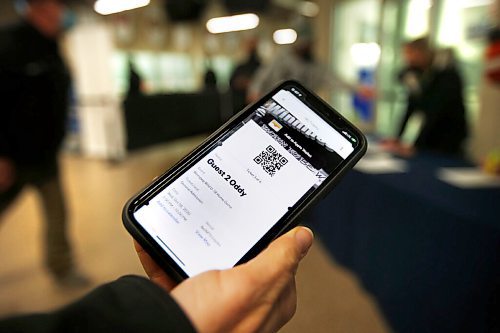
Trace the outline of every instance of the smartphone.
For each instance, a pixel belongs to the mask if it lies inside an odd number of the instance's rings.
[[[123,210],[123,221],[127,230],[171,277],[178,281],[212,269],[226,269],[247,261],[254,257],[274,239],[298,224],[299,217],[328,193],[340,179],[365,154],[367,145],[365,137],[359,130],[317,96],[295,81],[286,81],[279,85],[260,100],[237,114],[167,172],[157,178],[143,190],[128,201]]]

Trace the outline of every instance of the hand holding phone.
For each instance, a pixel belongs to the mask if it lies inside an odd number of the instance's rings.
[[[206,272],[184,281],[176,286],[174,282],[136,242],[136,250],[143,266],[150,279],[171,294],[176,301],[184,310],[198,332],[275,332],[291,319],[295,311],[296,305],[295,276],[299,262],[305,255],[312,244],[313,236],[309,229],[301,227],[297,227],[271,243],[269,247],[252,260],[242,265],[228,270]]]
[[[366,151],[366,141],[362,133],[318,97],[296,82],[287,80],[257,102],[236,115],[181,161],[134,197],[124,207],[123,218],[126,228],[141,245],[170,276],[178,281],[212,270],[226,269],[248,261],[264,249],[271,241],[297,224],[300,216],[329,191]]]

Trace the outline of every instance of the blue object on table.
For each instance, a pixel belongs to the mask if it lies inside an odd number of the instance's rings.
[[[469,166],[466,162],[429,155],[420,155],[408,161],[409,171],[403,174],[375,175],[352,171],[313,212],[313,227],[328,250],[339,263],[352,270],[360,279],[365,288],[374,295],[392,328],[398,332],[500,332],[500,189],[458,189],[435,178],[440,167],[460,167]]]
[[[362,121],[366,122],[370,121],[373,117],[373,101],[361,97],[358,93],[354,93],[352,99],[352,103],[355,110],[358,115]],[[374,70],[365,68],[358,70],[358,82],[365,86],[374,86]]]

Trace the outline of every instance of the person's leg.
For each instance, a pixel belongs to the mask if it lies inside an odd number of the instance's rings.
[[[31,183],[37,188],[40,195],[44,213],[45,225],[45,259],[47,267],[59,285],[65,287],[83,287],[88,285],[90,281],[85,275],[79,272],[75,264],[69,237],[68,223],[65,199],[63,188],[61,183],[58,165],[54,158],[53,162],[40,165],[33,170],[33,175]]]
[[[68,230],[67,215],[64,196],[58,173],[55,175],[41,182],[34,184],[38,190],[41,198],[45,222],[45,262],[50,272],[57,278],[63,277],[73,269],[73,260],[71,246],[68,237]]]

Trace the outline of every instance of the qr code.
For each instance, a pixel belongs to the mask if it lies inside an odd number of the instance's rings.
[[[266,149],[262,151],[259,155],[254,158],[254,161],[258,164],[262,166],[263,170],[269,174],[270,176],[274,176],[278,170],[283,169],[281,168],[289,162],[285,157],[278,153],[276,149],[273,146],[269,145]]]

